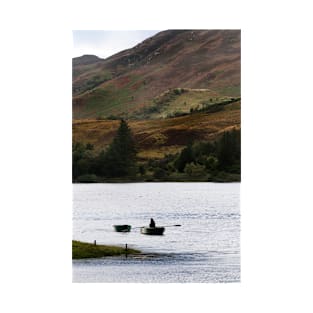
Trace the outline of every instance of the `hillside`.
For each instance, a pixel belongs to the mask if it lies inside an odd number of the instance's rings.
[[[161,32],[130,49],[125,50],[106,59],[101,59],[95,56],[88,55],[73,59],[73,119],[79,119],[105,117],[112,115],[130,118],[163,118],[178,111],[186,112],[198,106],[204,101],[220,101],[226,97],[240,97],[240,30],[169,30]],[[170,99],[163,102],[164,95],[168,95],[178,88],[189,91],[181,94],[176,94]],[[154,111],[151,107],[158,105],[158,100],[161,105],[160,110]]]
[[[162,158],[167,154],[173,154],[180,151],[184,147],[192,140],[203,141],[212,141],[217,139],[223,132],[235,128],[240,129],[240,101],[232,103],[225,105],[220,111],[211,113],[203,112],[198,112],[179,117],[156,120],[130,120],[129,125],[132,131],[138,147],[138,158],[145,160],[156,158]],[[119,121],[109,120],[77,120],[73,122],[73,142],[92,143],[98,152],[107,147],[111,142],[119,125]]]

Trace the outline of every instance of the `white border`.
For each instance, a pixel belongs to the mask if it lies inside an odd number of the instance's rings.
[[[196,1],[191,2],[175,1],[131,1],[127,2],[79,1],[71,2],[13,1],[2,4],[1,36],[1,84],[2,88],[1,111],[1,189],[2,193],[1,242],[1,281],[5,289],[1,306],[4,312],[55,312],[60,310],[75,312],[121,311],[136,312],[140,310],[184,312],[200,311],[223,312],[311,312],[312,250],[312,201],[311,196],[312,158],[312,116],[308,108],[311,101],[312,68],[311,11],[307,1],[294,2]],[[134,285],[130,284],[71,284],[70,242],[71,238],[71,79],[71,29],[164,29],[168,28],[242,29],[242,130],[243,175],[241,208],[242,216],[242,284]]]

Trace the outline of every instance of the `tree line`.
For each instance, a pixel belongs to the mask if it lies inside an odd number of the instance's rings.
[[[72,151],[73,159],[72,166],[73,182],[93,182],[117,180],[144,181],[240,181],[241,146],[240,130],[232,130],[223,133],[219,140],[212,142],[191,142],[177,154],[168,154],[162,159],[150,159],[145,162],[140,161],[136,159],[137,150],[136,143],[132,135],[130,128],[125,120],[121,120],[119,128],[114,138],[108,148],[98,153],[95,152],[93,145],[89,143],[85,144],[78,142],[73,143]]]

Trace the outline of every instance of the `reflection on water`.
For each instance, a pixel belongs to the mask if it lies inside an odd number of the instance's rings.
[[[74,185],[73,228],[73,239],[90,242],[96,239],[98,243],[119,245],[124,246],[126,242],[131,247],[136,248],[144,252],[145,256],[127,257],[114,257],[99,259],[73,261],[73,282],[236,282],[240,281],[240,226],[239,193],[240,184],[236,183],[226,184],[204,183],[140,183],[138,184],[84,184]],[[164,236],[149,236],[140,234],[139,227],[148,224],[152,216],[158,225],[163,226],[181,224],[181,227],[167,227]],[[130,233],[118,233],[113,231],[112,224],[131,224],[133,228]]]

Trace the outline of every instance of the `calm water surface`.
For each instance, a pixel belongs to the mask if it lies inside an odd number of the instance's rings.
[[[240,282],[240,183],[134,183],[132,184],[73,184],[74,197],[73,214],[73,239],[90,242],[95,240],[99,243],[125,246],[126,242],[130,247],[136,248],[149,255],[142,257],[112,257],[99,259],[79,260],[73,260],[73,282],[146,282],[159,283],[171,282],[175,283],[188,282],[198,283],[225,282]],[[139,227],[147,225],[152,216],[158,226],[181,224],[181,227],[167,227],[163,236],[149,236],[140,234]],[[130,224],[133,228],[130,233],[118,233],[113,230],[112,224]]]

